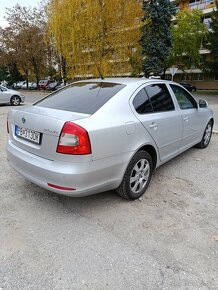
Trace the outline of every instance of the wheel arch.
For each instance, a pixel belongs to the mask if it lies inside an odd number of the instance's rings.
[[[214,117],[210,118],[209,122],[212,121],[212,127],[214,124],[214,118],[212,118]]]
[[[137,152],[142,150],[145,151],[150,154],[151,157],[153,162],[153,171],[156,168],[157,164],[157,155],[158,157],[156,149],[154,148],[155,147],[149,144],[146,145],[144,145],[140,147],[137,151]]]

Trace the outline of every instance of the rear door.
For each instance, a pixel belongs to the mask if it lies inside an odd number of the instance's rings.
[[[175,105],[174,101],[171,96],[166,84],[159,82],[155,83],[152,83],[145,86],[138,91],[136,93],[133,99],[133,105],[135,109],[136,115],[150,135],[151,135],[157,146],[159,151],[161,161],[165,161],[175,156],[179,152],[182,135],[182,121],[181,114]]]
[[[208,117],[199,110],[197,103],[190,93],[181,87],[175,84],[170,84],[170,86],[176,98],[180,108],[182,116],[183,128],[183,133],[181,145],[181,150],[183,150],[190,147],[198,142],[202,137],[203,132],[201,131],[204,129],[206,122],[205,117]]]

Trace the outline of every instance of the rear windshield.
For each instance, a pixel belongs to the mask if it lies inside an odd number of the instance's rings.
[[[54,109],[87,114],[92,114],[96,112],[100,108],[109,100],[122,89],[126,86],[122,84],[102,82],[83,82],[81,83],[75,83],[69,86],[65,87],[61,90],[52,94],[38,102],[34,104],[40,107],[44,107]]]

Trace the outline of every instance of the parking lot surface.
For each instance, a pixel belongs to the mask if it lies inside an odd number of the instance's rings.
[[[42,189],[26,180],[9,167],[6,159],[5,146],[7,137],[6,128],[6,122],[9,106],[0,106],[0,169],[0,226],[1,230],[0,249],[0,289],[37,289],[164,289],[218,289],[218,215],[218,135],[213,135],[210,146],[204,150],[193,148],[156,170],[149,188],[145,194],[139,201],[129,202],[120,198],[112,191],[85,198],[70,198],[54,194]]]

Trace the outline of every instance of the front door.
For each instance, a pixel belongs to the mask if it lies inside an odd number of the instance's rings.
[[[183,133],[181,145],[181,150],[184,150],[196,144],[202,137],[202,133],[203,123],[205,123],[205,121],[200,112],[198,108],[197,102],[195,100],[191,95],[191,94],[181,87],[177,85],[173,84],[169,84],[178,102],[181,111],[183,123]]]
[[[147,130],[155,142],[159,152],[161,161],[166,161],[178,154],[180,147],[182,135],[182,122],[181,113],[177,110],[175,110],[175,106],[171,96],[168,89],[164,83],[153,83],[146,86],[137,93],[133,101],[133,105],[137,113],[137,117],[143,125]]]

